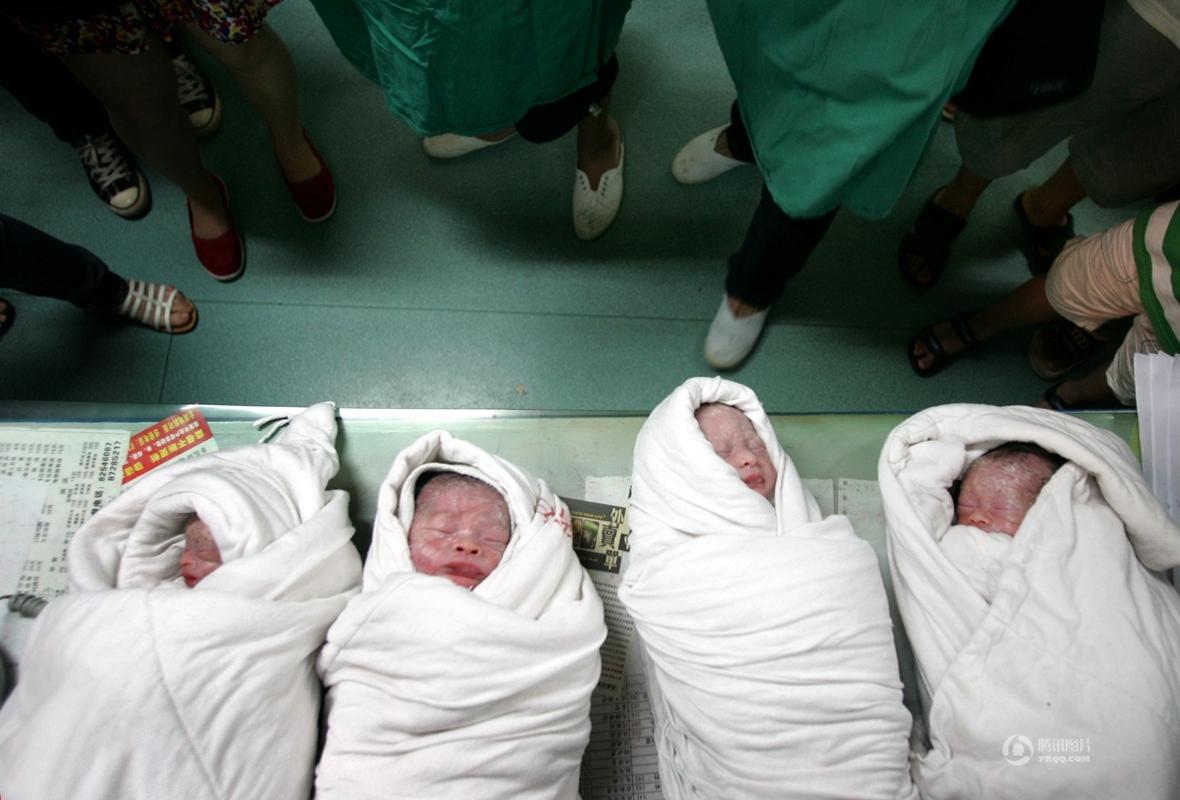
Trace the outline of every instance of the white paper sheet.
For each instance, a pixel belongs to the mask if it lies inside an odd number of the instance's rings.
[[[26,556],[16,585],[4,589],[36,594],[47,599],[63,594],[67,587],[65,552],[72,534],[102,506],[120,492],[123,466],[127,454],[128,435],[121,431],[85,431],[2,428],[0,432],[0,477],[35,481],[49,486],[33,536],[25,542]],[[12,533],[2,532],[10,548],[21,546],[21,542],[11,543]]]
[[[1139,434],[1144,474],[1153,492],[1175,520],[1180,521],[1180,358],[1157,352],[1157,354],[1135,354],[1136,395],[1139,424]]]

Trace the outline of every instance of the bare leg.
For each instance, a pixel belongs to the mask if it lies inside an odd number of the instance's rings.
[[[1067,158],[1054,174],[1042,184],[1026,191],[1022,196],[1022,203],[1029,220],[1035,225],[1046,227],[1061,226],[1067,224],[1067,215],[1071,208],[1087,196],[1086,190],[1082,187],[1072,166],[1071,160]]]
[[[482,134],[477,137],[482,140],[492,142],[499,142],[511,137],[517,132],[514,126],[509,127],[492,133]]]
[[[1106,373],[1109,363],[1097,368],[1080,379],[1064,381],[1057,389],[1057,395],[1063,403],[1072,408],[1117,407],[1122,405],[1107,383]],[[1051,407],[1043,398],[1036,404],[1042,408]]]
[[[63,62],[106,107],[113,128],[135,154],[181,188],[188,197],[192,211],[194,234],[201,238],[214,238],[228,231],[229,223],[218,185],[202,164],[199,150],[189,122],[178,102],[175,75],[163,42],[150,33],[148,51],[139,55],[90,54],[63,57]]]
[[[289,52],[278,35],[265,25],[247,42],[239,44],[224,43],[213,38],[195,25],[185,24],[189,39],[208,52],[229,70],[253,106],[264,118],[276,157],[287,181],[298,182],[312,178],[320,172],[320,164],[304,138],[297,104],[295,67]]]
[[[967,323],[968,329],[977,341],[984,342],[1005,331],[1020,327],[1031,326],[1054,319],[1058,315],[1049,303],[1045,291],[1045,275],[1038,275],[1008,294],[993,306],[968,318]],[[964,345],[949,321],[934,325],[934,333],[946,354],[953,355],[963,349]],[[913,353],[921,369],[929,369],[934,357],[920,339],[913,344]]]
[[[729,146],[728,139],[728,127],[719,134],[714,146],[714,150],[719,154],[729,158],[735,158]]]
[[[989,185],[991,181],[977,175],[962,165],[955,177],[934,196],[935,204],[964,219],[968,218],[979,198]]]
[[[765,310],[752,305],[732,295],[727,293],[726,297],[729,308],[735,318],[741,318],[748,317]]]
[[[609,94],[598,103],[602,110],[597,115],[587,114],[578,125],[577,140],[577,167],[587,175],[592,190],[596,191],[602,175],[607,171],[618,166],[621,156],[621,132],[617,122],[608,114]]]

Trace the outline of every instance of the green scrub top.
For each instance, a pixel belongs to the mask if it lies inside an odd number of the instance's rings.
[[[614,53],[630,0],[312,0],[342,53],[367,77],[382,86],[391,110],[425,136],[449,132],[473,135],[501,130],[515,124],[532,107],[559,99],[594,81],[598,70]]]
[[[732,78],[759,168],[777,205],[788,215],[801,218],[817,217],[842,206],[871,219],[886,217],[907,184],[935,128],[943,103],[962,87],[987,36],[1007,14],[1014,0],[707,0],[716,35]]]

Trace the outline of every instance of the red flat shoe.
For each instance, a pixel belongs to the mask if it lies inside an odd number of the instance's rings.
[[[317,223],[327,220],[335,212],[337,196],[333,176],[328,166],[315,147],[305,129],[303,133],[304,138],[321,167],[320,171],[309,179],[297,182],[286,181],[289,192],[302,217],[308,222]]]
[[[196,237],[195,233],[191,234],[193,245],[198,259],[209,273],[217,280],[227,282],[237,279],[245,270],[245,249],[244,242],[230,218],[230,227],[226,232],[215,238],[209,239]],[[225,209],[229,215],[228,191],[223,181],[218,176],[213,176],[218,185]],[[190,203],[188,209],[190,233],[192,229],[192,212]]]

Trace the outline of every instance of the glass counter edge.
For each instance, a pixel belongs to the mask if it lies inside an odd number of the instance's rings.
[[[197,406],[210,422],[250,422],[273,415],[289,416],[304,410],[305,406],[271,406],[133,404],[21,401],[0,401],[0,424],[23,423],[54,423],[135,422],[158,420]],[[457,409],[409,409],[337,407],[337,416],[343,421],[404,421],[408,422],[445,421],[467,422],[502,419],[645,418],[651,409],[610,411],[594,410]],[[766,411],[770,417],[871,416],[893,416],[907,418],[923,409],[907,410],[841,411]],[[1107,415],[1115,417],[1135,414],[1134,409],[1111,409],[1069,413],[1082,416]]]

